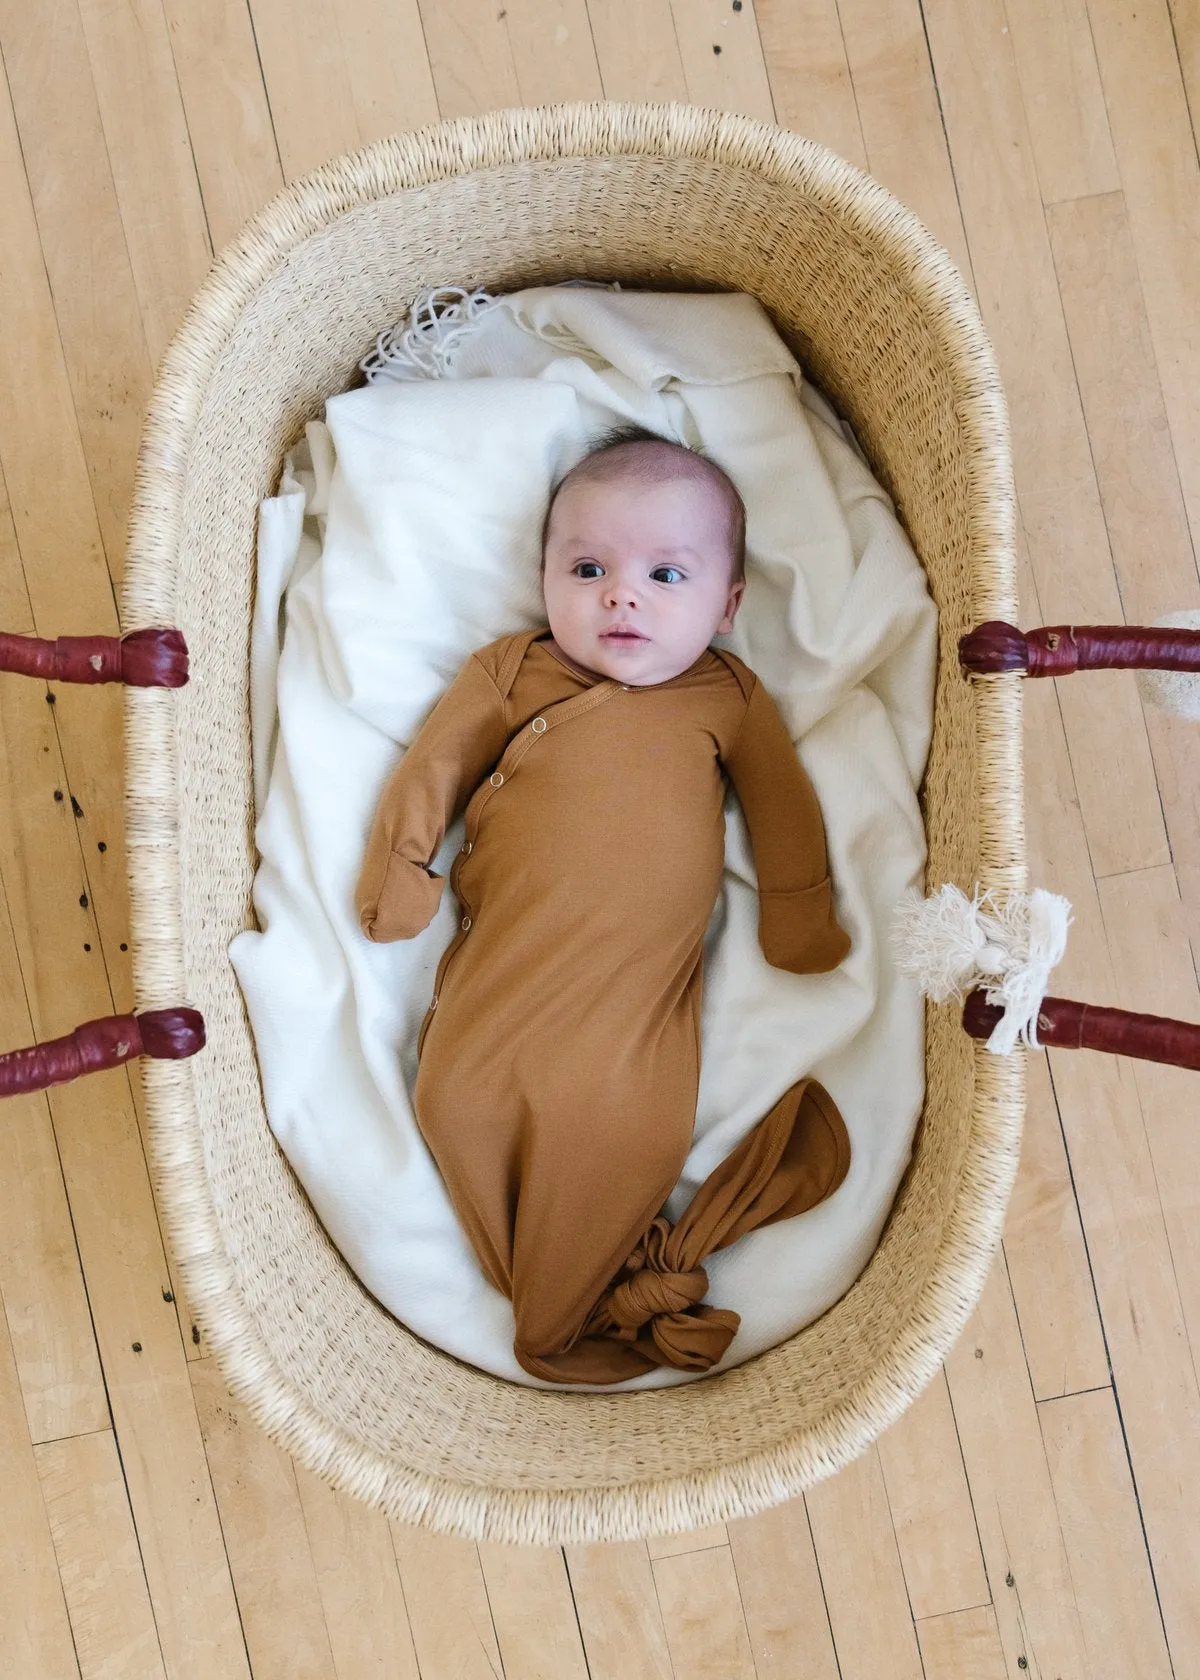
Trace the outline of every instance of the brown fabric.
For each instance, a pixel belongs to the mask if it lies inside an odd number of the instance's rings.
[[[703,941],[724,868],[723,801],[726,775],[740,799],[751,836],[760,891],[759,940],[769,962],[797,973],[828,972],[850,947],[833,913],[821,811],[776,708],[757,679],[735,656],[710,650],[672,682],[637,689],[570,670],[551,652],[543,630],[505,638],[476,653],[443,696],[386,786],[371,834],[356,897],[361,928],[373,940],[414,937],[434,916],[443,882],[427,868],[453,818],[465,807],[465,842],[449,878],[460,905],[460,930],[442,957],[420,1039],[415,1115],[486,1275],[514,1303],[517,1357],[527,1371],[554,1381],[615,1383],[663,1363],[704,1370],[723,1353],[737,1327],[736,1315],[704,1308],[703,1257],[755,1226],[802,1212],[836,1189],[849,1165],[848,1135],[833,1102],[815,1081],[800,1081],[706,1182],[672,1232],[658,1217],[691,1145],[696,1106]]]

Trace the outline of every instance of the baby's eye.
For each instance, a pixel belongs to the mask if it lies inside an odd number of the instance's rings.
[[[603,569],[598,563],[588,560],[577,563],[573,569],[575,575],[588,580],[594,579],[603,575]]]
[[[683,581],[684,574],[677,568],[670,566],[659,566],[652,571],[650,575],[653,581],[671,584]]]

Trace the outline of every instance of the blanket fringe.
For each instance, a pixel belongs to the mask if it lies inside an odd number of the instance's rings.
[[[952,997],[961,1003],[966,992],[983,985],[988,1002],[1005,1010],[986,1044],[993,1054],[1007,1054],[1019,1043],[1038,1050],[1037,1015],[1049,984],[1049,974],[1064,956],[1072,911],[1068,899],[1039,888],[1029,894],[1009,892],[999,904],[989,890],[969,898],[957,887],[947,884],[927,899],[912,888],[896,905],[888,940],[900,971],[916,979],[923,993],[937,1003]]]
[[[451,371],[455,353],[481,316],[500,301],[484,288],[472,290],[456,286],[441,286],[428,289],[417,296],[408,314],[393,326],[378,335],[374,349],[357,364],[369,383],[414,381],[443,376]]]

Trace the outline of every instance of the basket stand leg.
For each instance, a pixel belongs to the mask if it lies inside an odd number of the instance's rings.
[[[66,1036],[0,1055],[0,1098],[36,1091],[145,1056],[157,1059],[183,1059],[196,1053],[205,1045],[205,1025],[199,1011],[185,1007],[109,1017],[84,1023]]]
[[[1102,626],[1048,626],[1024,632],[1002,621],[987,621],[959,640],[959,662],[968,673],[983,674],[1018,671],[1030,677],[1058,677],[1089,669],[1150,669],[1200,673],[1200,630],[1172,627]]]
[[[1037,1036],[1041,1047],[1082,1048],[1200,1070],[1200,1024],[1081,1003],[1047,996],[1040,1005],[1037,1022]],[[963,1028],[974,1038],[987,1039],[1004,1013],[1000,1007],[988,1004],[984,990],[972,991],[964,1005]]]
[[[84,684],[119,683],[139,687],[181,687],[188,681],[188,650],[182,634],[177,629],[157,628],[132,632],[124,637],[60,637],[53,641],[0,631],[0,669],[46,680]]]

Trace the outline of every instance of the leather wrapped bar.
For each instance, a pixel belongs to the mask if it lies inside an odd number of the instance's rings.
[[[1169,627],[1101,626],[1047,626],[1024,632],[1002,621],[987,621],[960,639],[959,658],[964,670],[981,675],[1023,670],[1030,677],[1064,676],[1085,669],[1151,669],[1200,673],[1200,630]]]
[[[206,1037],[203,1016],[194,1009],[185,1007],[101,1018],[83,1024],[63,1037],[0,1055],[0,1097],[18,1095],[74,1080],[83,1075],[112,1068],[144,1055],[158,1059],[184,1059],[203,1049]]]
[[[1042,1048],[1083,1048],[1200,1070],[1200,1025],[1156,1016],[1047,997],[1042,1000],[1037,1021],[1037,1037]],[[974,1038],[987,1039],[1003,1014],[1001,1007],[988,1004],[983,990],[976,990],[966,998],[963,1017],[964,1029]]]
[[[51,681],[85,684],[121,682],[128,686],[178,688],[188,681],[188,649],[181,631],[169,628],[153,628],[129,633],[123,637],[62,637],[52,640],[0,632],[0,669]]]

